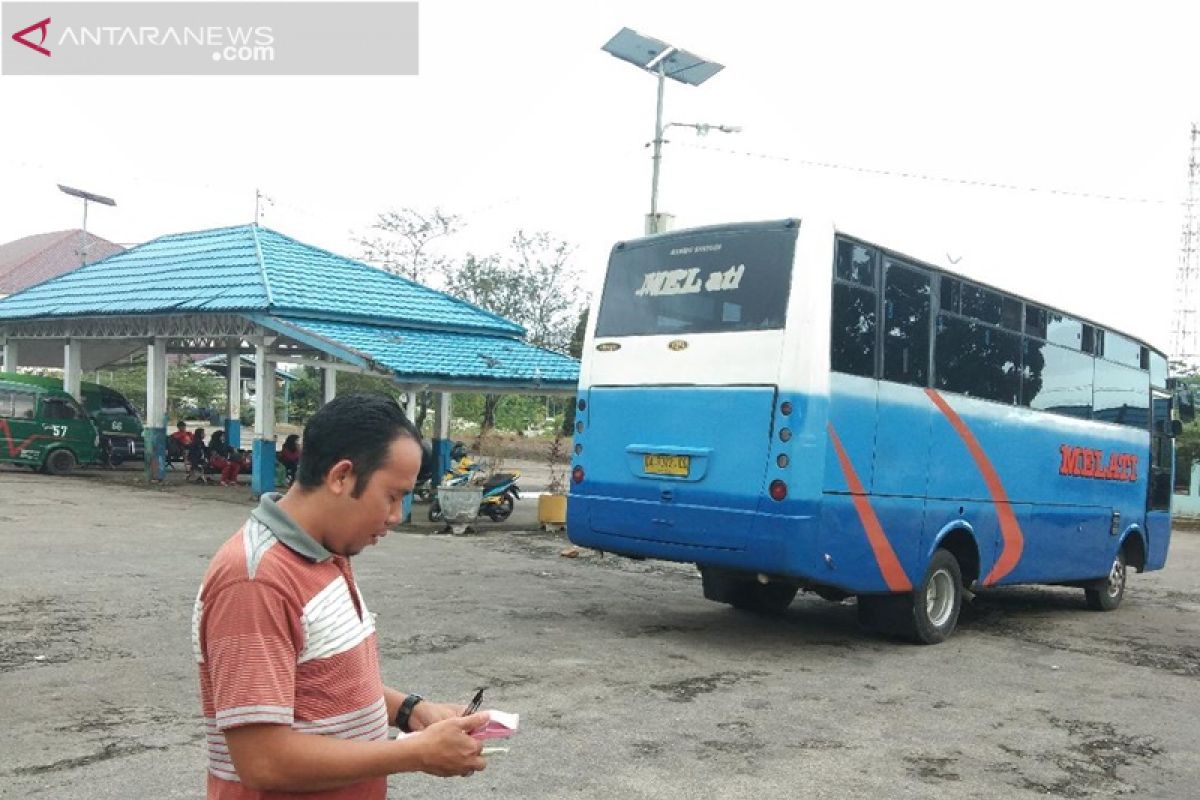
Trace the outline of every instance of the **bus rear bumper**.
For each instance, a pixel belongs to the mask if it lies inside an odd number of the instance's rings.
[[[817,553],[817,516],[813,514],[781,515],[703,507],[675,507],[673,517],[658,508],[658,503],[572,494],[568,504],[567,533],[573,544],[638,559],[646,558],[719,567],[744,572],[784,576],[804,582],[826,583],[827,571]]]

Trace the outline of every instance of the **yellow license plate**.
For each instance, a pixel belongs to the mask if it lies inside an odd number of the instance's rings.
[[[690,456],[647,454],[644,458],[644,469],[647,474],[653,474],[684,477],[688,475],[690,467]]]

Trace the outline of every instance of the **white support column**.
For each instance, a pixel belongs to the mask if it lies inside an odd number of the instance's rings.
[[[82,404],[81,384],[82,378],[81,360],[82,354],[82,342],[78,339],[70,338],[64,346],[63,377],[63,389]]]
[[[275,436],[275,420],[274,397],[275,392],[274,365],[267,360],[269,347],[259,342],[256,346],[255,361],[255,439],[273,441]]]
[[[406,407],[406,416],[415,424],[418,409],[417,402],[417,387],[410,387],[408,391]]]
[[[450,426],[451,404],[452,394],[449,392],[442,392],[437,396],[439,397],[437,419],[437,430],[436,437],[440,439],[450,440]]]
[[[241,412],[242,393],[241,366],[239,343],[235,343],[227,349],[226,355],[227,361],[227,393],[226,412],[225,416],[227,420],[239,420]]]
[[[17,341],[10,339],[5,339],[3,346],[3,363],[4,371],[9,372],[16,372],[19,365],[19,360],[18,345]]]
[[[274,363],[268,360],[273,337],[268,337],[264,340],[256,342],[255,360],[255,435],[252,448],[253,466],[251,481],[251,493],[257,497],[275,490],[275,473],[277,453],[275,439],[275,384]]]
[[[323,368],[323,373],[324,403],[328,403],[336,397],[337,371],[331,366]]]
[[[148,347],[147,358],[147,395],[145,428],[143,433],[146,443],[145,456],[148,480],[161,482],[165,479],[166,461],[167,362],[167,338],[155,337]]]
[[[146,425],[153,428],[166,428],[167,392],[167,338],[156,337],[148,347],[147,360],[147,384]]]

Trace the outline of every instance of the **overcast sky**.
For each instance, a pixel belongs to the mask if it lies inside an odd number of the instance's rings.
[[[470,226],[444,247],[447,254],[499,251],[516,228],[545,229],[578,245],[578,266],[597,277],[613,241],[639,235],[649,204],[655,79],[599,49],[623,25],[726,64],[725,70],[703,86],[667,85],[665,121],[741,125],[744,132],[698,137],[688,129],[671,129],[664,152],[659,205],[682,226],[799,215],[809,208],[827,209],[843,228],[966,274],[1080,313],[1167,347],[1187,180],[1190,123],[1200,121],[1199,3],[1005,2],[609,2],[424,0],[420,4],[420,76],[397,78],[64,78],[0,76],[0,241],[80,225],[80,203],[56,191],[58,181],[117,198],[118,208],[93,208],[88,229],[117,242],[134,243],[169,233],[252,221],[256,187],[274,199],[261,224],[349,256],[378,211],[397,207],[442,208],[465,216]]]

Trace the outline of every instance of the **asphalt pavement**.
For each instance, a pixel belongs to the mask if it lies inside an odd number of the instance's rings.
[[[960,628],[945,645],[921,647],[878,637],[856,626],[853,601],[830,603],[805,594],[777,618],[749,615],[703,600],[696,571],[688,565],[630,561],[585,550],[576,558],[562,558],[563,534],[483,527],[466,536],[443,535],[421,527],[396,531],[355,559],[356,577],[377,623],[385,680],[394,687],[462,703],[480,686],[487,686],[485,705],[522,715],[509,751],[470,779],[392,776],[389,797],[488,798],[1046,798],[1136,797],[1193,800],[1200,785],[1200,587],[1200,534],[1176,532],[1166,571],[1132,576],[1124,606],[1109,614],[1087,611],[1081,590],[1023,586],[983,592],[964,611]],[[190,623],[195,592],[212,552],[242,523],[252,503],[239,489],[155,487],[90,478],[58,479],[5,468],[0,479],[0,796],[18,798],[202,798],[204,761]]]

